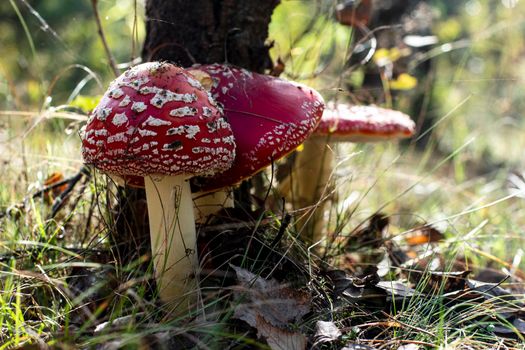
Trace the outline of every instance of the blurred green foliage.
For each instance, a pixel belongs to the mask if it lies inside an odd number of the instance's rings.
[[[426,2],[431,8],[433,19],[431,31],[439,40],[427,53],[414,52],[408,56],[406,73],[419,79],[416,88],[396,92],[390,102],[392,107],[409,112],[420,125],[426,120],[425,128],[436,126],[429,145],[446,154],[460,147],[470,140],[475,139],[456,159],[456,165],[472,162],[479,164],[476,171],[487,172],[502,163],[509,163],[516,167],[522,164],[522,150],[525,145],[523,134],[525,102],[525,2],[512,0],[469,0],[455,1],[434,0]],[[271,37],[275,42],[272,52],[274,58],[281,58],[286,66],[284,76],[301,80],[318,88],[328,100],[335,98],[344,101],[361,102],[353,93],[348,91],[348,86],[359,87],[363,79],[363,67],[348,68],[345,64],[350,56],[352,30],[334,22],[335,1],[283,1],[274,16],[270,29]],[[418,68],[426,64],[430,64],[430,72],[422,75]],[[465,180],[463,171],[457,171],[457,181]],[[384,49],[391,49],[397,44],[391,43]],[[390,89],[400,82],[392,80]]]
[[[97,32],[90,0],[65,1],[61,0],[5,0],[0,2],[0,45],[2,53],[0,57],[0,109],[10,109],[25,110],[38,108],[44,104],[46,97],[51,96],[51,105],[61,105],[75,98],[75,94],[102,94],[105,86],[98,86],[88,72],[90,69],[103,83],[113,78]],[[144,36],[143,4],[134,0],[105,0],[97,2],[100,15],[109,46],[117,61],[121,63],[129,62],[140,54],[141,42]]]
[[[506,139],[519,138],[516,133],[523,128],[522,112],[525,107],[523,75],[525,71],[525,2],[509,0],[471,0],[453,1],[429,0],[434,18],[432,33],[438,37],[439,43],[427,53],[410,56],[406,73],[418,79],[415,89],[406,88],[409,84],[402,84],[404,89],[395,93],[392,100],[386,100],[394,107],[410,112],[420,123],[424,118],[434,123],[447,114],[452,115],[438,126],[434,143],[444,151],[450,151],[458,147],[471,137],[483,136],[462,155],[463,160],[491,158],[516,161],[521,156],[518,151],[510,151],[498,140],[503,134]],[[5,0],[0,3],[0,45],[2,52],[0,59],[0,110],[34,110],[46,105],[58,106],[73,101],[77,95],[96,96],[102,94],[106,84],[113,78],[97,32],[90,0],[65,1],[61,0]],[[318,87],[326,98],[360,102],[353,94],[348,92],[348,87],[359,87],[363,79],[363,68],[357,67],[349,68],[346,64],[351,54],[352,30],[335,22],[334,13],[337,1],[325,0],[303,0],[299,1],[283,1],[274,14],[270,29],[270,39],[274,44],[271,53],[274,59],[281,58],[285,65],[284,76]],[[104,0],[98,2],[99,11],[111,51],[122,69],[140,55],[141,43],[144,37],[144,0]],[[430,60],[431,73],[423,77],[418,76],[418,68]],[[424,100],[415,104],[414,99]]]
[[[471,0],[457,2],[454,14],[446,15],[442,5],[435,8],[441,11],[433,29],[440,39],[440,44],[428,55],[433,57],[434,80],[431,91],[432,103],[438,115],[443,116],[452,111],[451,120],[439,127],[444,136],[437,141],[442,149],[455,149],[470,138],[475,138],[475,141],[461,157],[463,161],[477,161],[491,168],[501,162],[510,162],[516,167],[522,159],[522,152],[518,151],[524,144],[523,129],[525,125],[523,115],[525,104],[525,81],[522,76],[525,71],[525,5],[524,1],[498,0],[484,1]],[[442,1],[433,3],[451,3]]]

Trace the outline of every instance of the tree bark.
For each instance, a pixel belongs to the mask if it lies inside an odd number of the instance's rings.
[[[262,72],[266,69],[271,67],[271,61],[268,53],[270,45],[266,42],[268,34],[268,28],[273,10],[280,1],[277,0],[148,0],[146,6],[146,37],[142,55],[144,61],[157,60],[168,60],[185,67],[190,66],[194,63],[203,63],[226,62],[257,72]]]

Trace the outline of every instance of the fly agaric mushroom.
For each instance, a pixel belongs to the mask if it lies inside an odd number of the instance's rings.
[[[211,90],[213,98],[222,105],[235,137],[237,155],[231,168],[217,175],[207,178],[199,177],[193,179],[193,183],[202,191],[212,191],[236,184],[252,176],[266,167],[276,160],[291,152],[303,142],[316,127],[322,115],[324,108],[324,101],[318,92],[304,85],[222,64],[212,64],[210,65],[195,65],[190,72],[194,70],[203,71],[210,75],[213,80]]]
[[[324,218],[324,202],[319,202],[327,191],[334,165],[333,149],[337,143],[348,142],[372,142],[411,137],[414,133],[415,125],[408,115],[398,111],[372,106],[350,106],[346,104],[335,104],[330,103],[324,113],[321,121],[311,137],[304,142],[302,151],[296,154],[294,167],[293,190],[289,176],[280,186],[281,194],[289,194],[292,189],[295,208],[304,208],[316,205],[316,211],[300,225],[301,234],[306,241],[313,243],[320,241],[323,237],[326,224]]]
[[[156,277],[161,301],[170,302],[191,291],[196,285],[195,280],[197,267],[195,222],[188,178],[197,175],[206,176],[229,169],[234,158],[235,148],[232,132],[215,101],[196,79],[183,69],[169,63],[151,62],[132,67],[113,82],[92,114],[82,135],[82,154],[85,161],[106,173],[121,176],[144,177],[148,207],[151,243]]]
[[[371,142],[411,137],[415,129],[415,125],[412,119],[407,115],[399,111],[373,106],[364,106],[330,103],[314,133],[317,136],[330,136],[332,141],[353,142]]]

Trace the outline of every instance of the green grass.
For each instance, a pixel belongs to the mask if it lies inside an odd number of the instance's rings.
[[[488,13],[489,6],[481,6],[482,15],[472,16],[461,10],[452,20],[461,22],[463,34],[473,40],[467,49],[437,55],[434,64],[439,75],[425,93],[433,98],[426,112],[436,117],[427,147],[418,150],[413,143],[401,145],[389,143],[346,145],[337,148],[338,167],[335,172],[338,196],[331,205],[328,228],[337,243],[349,241],[349,247],[334,246],[321,262],[297,240],[292,225],[286,231],[279,253],[293,258],[308,274],[307,287],[313,298],[314,311],[295,328],[312,336],[317,320],[333,319],[343,333],[339,346],[350,340],[377,347],[396,348],[410,343],[447,349],[523,348],[523,336],[517,331],[513,337],[499,337],[492,331],[497,327],[510,327],[503,312],[519,310],[524,299],[525,262],[522,258],[525,235],[525,211],[522,151],[525,147],[523,112],[524,70],[523,11],[502,9]],[[238,347],[265,347],[249,330],[232,319],[234,304],[230,303],[231,289],[219,289],[221,279],[211,275],[212,292],[222,292],[217,300],[205,302],[205,319],[189,316],[173,317],[150,295],[151,269],[143,272],[136,261],[127,266],[119,265],[109,240],[116,187],[101,174],[78,186],[64,209],[50,219],[51,203],[41,197],[31,198],[51,173],[61,171],[67,178],[81,167],[78,121],[40,118],[20,110],[50,111],[51,105],[61,105],[80,84],[77,80],[66,81],[72,89],[58,92],[54,100],[44,99],[49,83],[65,71],[54,71],[52,76],[29,77],[25,86],[14,89],[8,67],[14,66],[9,59],[2,61],[0,97],[5,97],[0,118],[0,316],[0,350],[45,342],[60,349],[71,345],[86,348],[115,341],[134,349],[155,335],[165,334],[185,345],[198,338],[210,348],[221,348],[236,340]],[[318,88],[327,97],[353,101],[355,97],[339,90],[358,79],[359,72],[347,72],[344,67],[351,32],[330,21],[329,9],[289,0],[277,11],[269,34],[277,41],[271,54],[288,59],[286,73]],[[317,267],[324,265],[354,273],[376,264],[388,267],[384,280],[398,280],[413,288],[416,294],[387,306],[388,314],[364,305],[326,299],[331,285]],[[500,285],[515,296],[514,303],[488,293],[485,297],[451,303],[446,278],[436,283],[427,272],[434,263],[443,271],[470,270],[472,279],[492,271],[511,276]],[[383,237],[389,244],[375,248],[360,245],[356,233],[377,210],[388,215],[391,224]],[[408,247],[407,238],[428,222],[445,234],[440,242]],[[21,20],[33,56],[38,56],[41,65],[49,60],[47,50],[36,46],[28,26],[32,25],[17,8],[14,14]],[[409,255],[413,263],[397,267],[387,266],[388,247],[396,247]],[[112,17],[109,26],[133,22],[118,5],[107,4],[101,10]],[[96,324],[129,316],[135,321],[93,335]],[[117,42],[116,57],[122,62],[130,49],[121,38],[132,39],[120,31],[109,42]],[[276,209],[265,235],[270,242],[280,228],[281,212]],[[435,30],[450,41],[459,40],[441,17]],[[394,99],[395,107],[406,109],[412,96],[410,91]],[[89,80],[110,79],[97,60],[98,71]],[[299,37],[315,10],[319,14],[306,35]],[[75,275],[87,275],[92,280],[77,291],[79,280]],[[68,39],[78,35],[64,28],[59,34]],[[86,62],[68,56],[61,65]],[[18,88],[26,105],[13,102]],[[94,84],[85,90],[94,95],[102,93]],[[247,268],[259,256],[245,256]],[[318,67],[323,67],[323,74],[315,77]],[[89,55],[102,54],[93,48]]]
[[[163,310],[149,301],[145,293],[147,286],[133,268],[115,265],[111,258],[105,263],[97,263],[90,252],[97,250],[109,251],[107,219],[108,209],[104,198],[105,180],[101,177],[91,182],[74,207],[67,207],[53,220],[49,220],[50,205],[39,198],[29,199],[49,173],[60,170],[71,176],[80,164],[76,151],[78,144],[77,136],[54,130],[49,131],[46,120],[11,146],[9,165],[1,169],[5,184],[0,192],[0,210],[9,212],[9,216],[1,218],[0,245],[2,292],[0,296],[0,337],[6,348],[40,340],[54,342],[72,342],[89,346],[114,340],[134,344],[152,334],[169,331],[173,334],[209,333],[210,345],[215,337],[235,338],[241,336],[230,333],[227,313],[207,328],[192,320],[163,318]],[[515,274],[501,286],[513,287],[520,299],[522,288],[518,285],[524,266],[523,261],[513,261],[519,252],[524,236],[520,228],[524,220],[522,198],[509,197],[506,170],[499,170],[491,174],[490,181],[481,175],[459,184],[446,175],[453,170],[454,162],[448,155],[428,155],[391,144],[343,146],[340,154],[355,154],[337,168],[339,199],[333,205],[332,228],[339,227],[341,237],[348,236],[372,214],[379,209],[390,216],[391,224],[386,237],[400,247],[420,257],[429,252],[440,258],[442,269],[451,269],[454,262],[460,262],[475,276],[489,266],[497,270],[513,270]],[[483,348],[501,341],[489,331],[493,324],[506,324],[499,316],[498,307],[486,307],[492,302],[462,302],[450,308],[438,287],[430,296],[409,298],[396,308],[391,320],[396,326],[385,329],[392,344],[410,341],[436,345],[455,344],[460,348],[468,346]],[[72,292],[69,279],[73,267],[80,266],[109,271],[109,276],[117,276],[116,288],[122,290],[84,315],[82,323],[78,323],[78,314],[94,292],[108,287],[104,276],[81,294]],[[352,323],[346,338],[370,342],[361,333],[375,322],[384,322],[384,315],[377,313],[364,317],[354,310],[349,317],[344,307],[333,314],[343,324]],[[435,223],[445,234],[445,241],[427,246],[407,248],[404,240],[413,228],[427,222]],[[354,270],[361,265],[380,263],[381,258],[365,247],[356,252],[338,252],[328,261],[333,267]],[[116,332],[89,337],[90,331],[100,322],[138,313],[146,316]],[[410,268],[393,269],[389,275],[393,279],[410,278]],[[84,223],[96,189],[96,207],[88,230]],[[361,261],[355,266],[349,265],[343,257],[348,254],[360,257]],[[422,292],[428,287],[428,281],[424,277],[412,286]],[[303,326],[312,330],[314,320],[323,318],[322,310]],[[13,135],[23,134],[18,125],[10,128]],[[266,232],[272,238],[280,226],[278,220],[273,231]],[[295,235],[294,230],[287,230],[287,242]],[[416,162],[427,155],[428,166]],[[35,165],[30,159],[46,159]],[[319,278],[314,271],[311,277],[315,282]]]

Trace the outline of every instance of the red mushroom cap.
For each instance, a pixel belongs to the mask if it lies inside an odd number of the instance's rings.
[[[320,123],[314,133],[317,136],[326,135],[330,135],[331,140],[335,140],[351,142],[367,142],[378,141],[397,138],[404,138],[412,136],[415,130],[415,124],[408,115],[398,111],[372,106],[362,106],[342,104],[335,105],[330,103],[324,113]]]
[[[82,134],[82,154],[86,163],[92,164],[101,170],[111,174],[145,176],[151,174],[181,175],[186,174],[210,175],[229,168],[234,158],[235,148],[232,132],[221,111],[209,94],[194,77],[183,69],[169,63],[151,62],[133,67],[113,81],[97,107],[93,111]]]
[[[195,179],[194,184],[202,190],[212,190],[235,184],[253,175],[298,147],[313,131],[321,118],[324,107],[324,102],[321,96],[314,90],[306,86],[274,77],[259,74],[227,65],[217,64],[210,65],[198,65],[193,68],[204,71],[212,77],[213,81],[211,92],[216,101],[222,104],[226,116],[232,128],[237,146],[236,157],[232,166],[229,170],[208,179]]]

